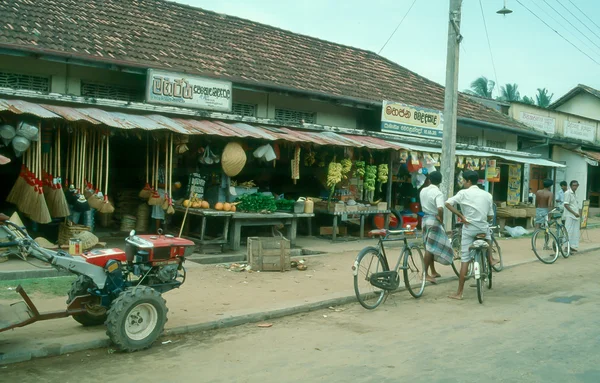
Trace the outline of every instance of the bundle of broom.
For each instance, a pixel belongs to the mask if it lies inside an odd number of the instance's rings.
[[[173,180],[172,182],[173,162],[173,135],[174,134],[170,133],[170,143],[168,152],[169,158],[169,162],[166,174],[168,174],[168,183],[166,183],[168,191],[168,206],[166,210],[166,213],[171,215],[175,213],[174,206],[173,208],[172,190]]]
[[[32,151],[31,146],[22,156],[23,161],[20,173],[14,185],[6,199],[6,201],[15,204],[20,211],[24,212],[21,207],[24,197],[30,188],[30,181],[29,181],[31,172],[29,167],[31,162],[31,155]]]
[[[139,196],[142,199],[148,200],[152,195],[152,188],[150,187],[149,180],[149,133],[147,133],[146,138],[146,182],[144,188],[140,191]]]
[[[46,171],[47,175],[46,184],[44,191],[48,208],[52,217],[66,217],[70,215],[69,207],[62,189],[61,180],[58,175],[60,171],[60,155],[61,151],[60,134],[60,127],[57,130],[57,136],[51,149],[46,162]]]
[[[105,214],[114,213],[114,207],[110,201],[109,203],[108,196],[108,189],[109,167],[110,140],[110,132],[107,132],[106,137],[106,160],[104,190],[103,201],[101,205],[98,209],[99,212]]]
[[[27,200],[23,201],[23,207],[27,207],[28,212],[27,213],[33,221],[43,224],[50,223],[52,219],[43,193],[43,184],[41,174],[41,161],[42,157],[41,152],[41,124],[38,124],[38,132],[39,138],[35,145],[34,177],[32,178],[33,192],[29,192],[27,195]]]
[[[103,136],[98,132],[94,134],[94,140],[95,146],[94,152],[95,156],[92,156],[92,161],[89,161],[93,164],[95,164],[96,173],[91,175],[90,179],[95,180],[95,188],[93,192],[88,199],[88,202],[93,209],[99,210],[102,205],[104,201],[102,192],[98,190],[101,188],[102,177],[104,148],[103,141]]]
[[[75,130],[76,154],[76,166],[77,170],[74,184],[75,185],[77,198],[73,204],[73,209],[78,212],[83,213],[89,211],[91,208],[84,194],[85,182],[85,168],[87,132],[83,127]]]
[[[157,139],[154,144],[155,147],[153,159],[153,173],[152,177],[153,189],[152,194],[148,200],[148,204],[152,206],[158,206],[162,205],[163,201],[158,191],[159,177],[159,169],[160,149],[159,144]]]

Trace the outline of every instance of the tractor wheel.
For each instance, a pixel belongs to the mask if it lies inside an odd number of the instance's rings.
[[[123,292],[113,301],[109,310],[106,323],[107,329],[107,334],[115,345],[122,351],[131,352],[149,348],[162,333],[167,319],[167,311],[166,302],[162,297],[160,293],[150,287],[144,286],[137,286]]]
[[[87,307],[88,311],[85,313],[73,315],[73,318],[78,322],[84,326],[95,326],[103,324],[107,317],[106,308],[100,305],[96,305]],[[88,289],[94,287],[93,281],[88,277],[80,275],[72,284],[68,296],[66,303],[69,304],[78,296],[88,295]]]

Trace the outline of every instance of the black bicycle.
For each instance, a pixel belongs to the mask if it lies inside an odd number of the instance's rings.
[[[397,289],[400,284],[399,270],[402,269],[405,287],[414,298],[420,298],[423,294],[426,282],[425,273],[426,273],[423,254],[421,248],[416,244],[408,244],[407,235],[416,235],[416,229],[384,230],[374,230],[369,233],[369,237],[379,236],[378,246],[370,246],[363,249],[358,255],[352,268],[354,277],[354,285],[355,293],[360,304],[367,309],[375,309],[386,299],[389,293]],[[384,245],[385,242],[403,241],[404,245],[400,252],[398,260],[394,268],[390,269]],[[389,236],[400,236],[394,239]]]
[[[452,233],[452,237],[451,241],[454,252],[454,257],[452,267],[456,275],[459,277],[461,265],[461,247],[462,227],[462,223],[456,223],[456,229]],[[495,233],[499,228],[499,226],[490,226],[490,230],[492,251],[492,257],[495,259],[499,259],[499,263],[492,266],[493,271],[499,272],[503,270],[503,261],[501,248],[495,237]],[[466,277],[468,280],[473,274],[473,269],[472,264],[469,267]]]
[[[532,237],[532,249],[539,260],[546,264],[551,264],[555,262],[560,254],[565,258],[569,257],[571,252],[569,239],[567,230],[560,220],[561,216],[559,209],[555,208],[548,213],[551,217],[545,216],[544,221],[534,233]],[[552,230],[553,225],[555,230]]]

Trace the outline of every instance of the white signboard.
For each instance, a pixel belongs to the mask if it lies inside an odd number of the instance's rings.
[[[596,132],[596,128],[594,126],[577,123],[569,121],[564,121],[564,136],[567,137],[582,140],[593,142],[595,141]]]
[[[232,105],[232,86],[231,82],[224,81],[189,75],[150,69],[148,71],[146,90],[146,102],[151,103],[210,110],[230,112]]]
[[[395,133],[417,136],[425,138],[434,138],[441,139],[443,134],[443,116],[440,111],[413,106],[395,102],[383,100],[381,127],[382,132]]]
[[[553,135],[556,133],[556,121],[554,118],[542,116],[526,112],[520,112],[520,121],[526,125],[540,131]]]

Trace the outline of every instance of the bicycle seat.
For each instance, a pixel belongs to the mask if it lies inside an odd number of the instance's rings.
[[[487,235],[486,233],[480,233],[476,235],[475,238],[480,239],[484,239],[488,236]]]
[[[469,250],[471,250],[487,248],[489,247],[489,244],[485,241],[481,239],[478,239],[473,242],[473,243],[469,248]]]
[[[388,235],[388,230],[384,229],[378,229],[376,230],[372,230],[368,233],[368,237],[370,237],[370,238],[379,236],[384,237]]]

